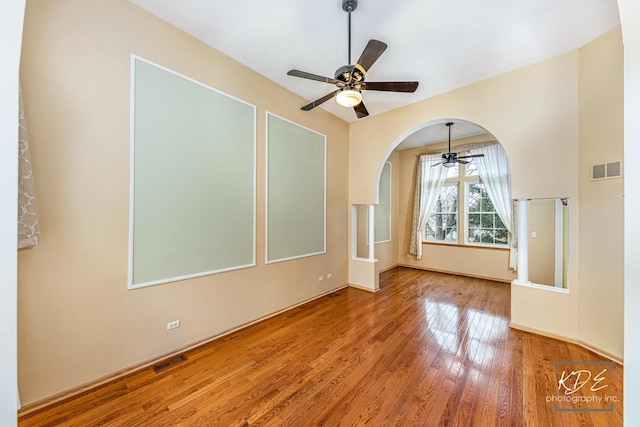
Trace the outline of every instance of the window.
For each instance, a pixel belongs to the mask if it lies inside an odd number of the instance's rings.
[[[496,211],[478,175],[477,170],[473,162],[465,165],[460,164],[448,169],[445,183],[441,189],[439,197],[425,227],[425,241],[457,244],[484,245],[506,247],[508,243],[508,232]],[[459,215],[460,211],[464,215]]]

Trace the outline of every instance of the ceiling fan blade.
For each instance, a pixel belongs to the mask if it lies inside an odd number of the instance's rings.
[[[330,99],[336,96],[336,94],[341,90],[336,90],[302,107],[301,106],[301,110],[308,111],[316,107]]]
[[[458,159],[473,158],[484,157],[484,154],[476,154],[474,155],[459,156],[457,157]]]
[[[471,162],[463,160],[462,159],[461,161],[459,157],[457,158],[455,158],[454,161],[459,163],[462,164],[467,164]]]
[[[420,82],[414,81],[402,81],[400,82],[364,82],[361,87],[361,90],[390,91],[397,92],[415,92]]]
[[[363,102],[360,102],[359,104],[353,107],[356,114],[358,118],[362,118],[368,116],[369,114]]]
[[[438,166],[443,164],[444,163],[446,162],[443,161],[436,163],[430,166],[433,167]]]
[[[321,76],[302,71],[293,69],[286,73],[289,74],[287,75],[308,79],[333,84],[337,84],[342,83],[337,80],[332,78],[326,77]]]
[[[371,39],[367,44],[359,59],[357,63],[367,72],[375,62],[386,49],[388,44],[374,39]]]

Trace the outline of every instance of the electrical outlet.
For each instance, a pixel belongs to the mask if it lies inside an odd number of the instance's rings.
[[[167,330],[169,330],[177,328],[180,326],[180,320],[177,320],[167,323]]]
[[[331,279],[332,277],[332,273],[330,273],[326,275],[327,279]]]
[[[318,279],[318,281],[323,281],[324,279],[324,277],[323,276],[319,276]]]

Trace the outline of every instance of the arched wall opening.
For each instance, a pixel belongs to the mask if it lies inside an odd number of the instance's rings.
[[[386,166],[392,165],[393,201],[396,205],[391,209],[393,229],[391,242],[376,243],[372,259],[376,259],[378,272],[400,265],[509,282],[516,278],[515,271],[509,267],[509,247],[505,239],[505,246],[495,246],[495,240],[489,245],[475,238],[478,226],[473,227],[474,219],[480,215],[467,215],[468,192],[481,185],[474,163],[451,169],[450,172],[460,170],[461,176],[447,180],[450,189],[455,187],[454,202],[458,207],[455,216],[454,235],[455,241],[432,241],[421,245],[425,255],[419,259],[409,254],[411,238],[414,233],[413,227],[416,169],[420,155],[429,152],[447,152],[448,128],[445,123],[451,122],[451,151],[456,153],[460,147],[464,150],[483,145],[497,144],[499,150],[507,157],[498,139],[489,130],[471,121],[456,117],[444,117],[423,122],[405,131],[388,146],[378,163],[374,186],[375,190],[376,208],[384,203],[385,197],[380,198],[381,178]],[[377,241],[375,235],[366,239]],[[357,231],[361,232],[367,228],[360,227]],[[467,176],[465,166],[472,175]],[[501,235],[506,238],[507,230]],[[510,172],[507,165],[507,177]],[[461,264],[460,259],[467,260]]]
[[[486,133],[492,136],[495,140],[499,142],[491,132],[475,122],[459,118],[440,118],[426,121],[412,127],[404,132],[393,141],[386,150],[382,156],[378,165],[375,177],[374,190],[374,199],[376,204],[379,203],[379,196],[378,192],[380,179],[384,165],[391,154],[404,142],[409,138],[419,133],[423,130],[438,125],[443,125],[448,122],[452,122],[456,124],[468,124],[483,130]],[[442,141],[441,137],[430,136],[436,141],[427,141],[423,146],[436,144]],[[466,133],[465,136],[474,136],[483,132],[478,132],[476,133]]]
[[[580,176],[579,165],[579,57],[576,51],[553,59],[492,78],[381,114],[351,123],[349,130],[349,205],[372,205],[378,202],[377,189],[384,161],[403,139],[420,129],[454,116],[475,123],[491,132],[501,144],[508,157],[511,174],[511,199],[566,197],[578,202]],[[578,338],[578,295],[581,287],[578,278],[578,250],[569,253],[571,293],[551,292],[531,287],[511,285],[511,324],[564,337]],[[349,283],[373,291],[377,290],[377,273],[379,269],[374,256],[372,260],[349,260]],[[575,202],[569,213],[569,247],[578,248],[579,203]],[[396,250],[398,264],[409,263],[401,252],[401,242]],[[456,257],[447,256],[451,263],[455,263]]]

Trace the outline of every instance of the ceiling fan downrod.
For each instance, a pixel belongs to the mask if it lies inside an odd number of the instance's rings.
[[[342,0],[342,6],[343,10],[348,13],[348,64],[352,64],[351,59],[351,12],[355,11],[358,5],[358,0]]]

